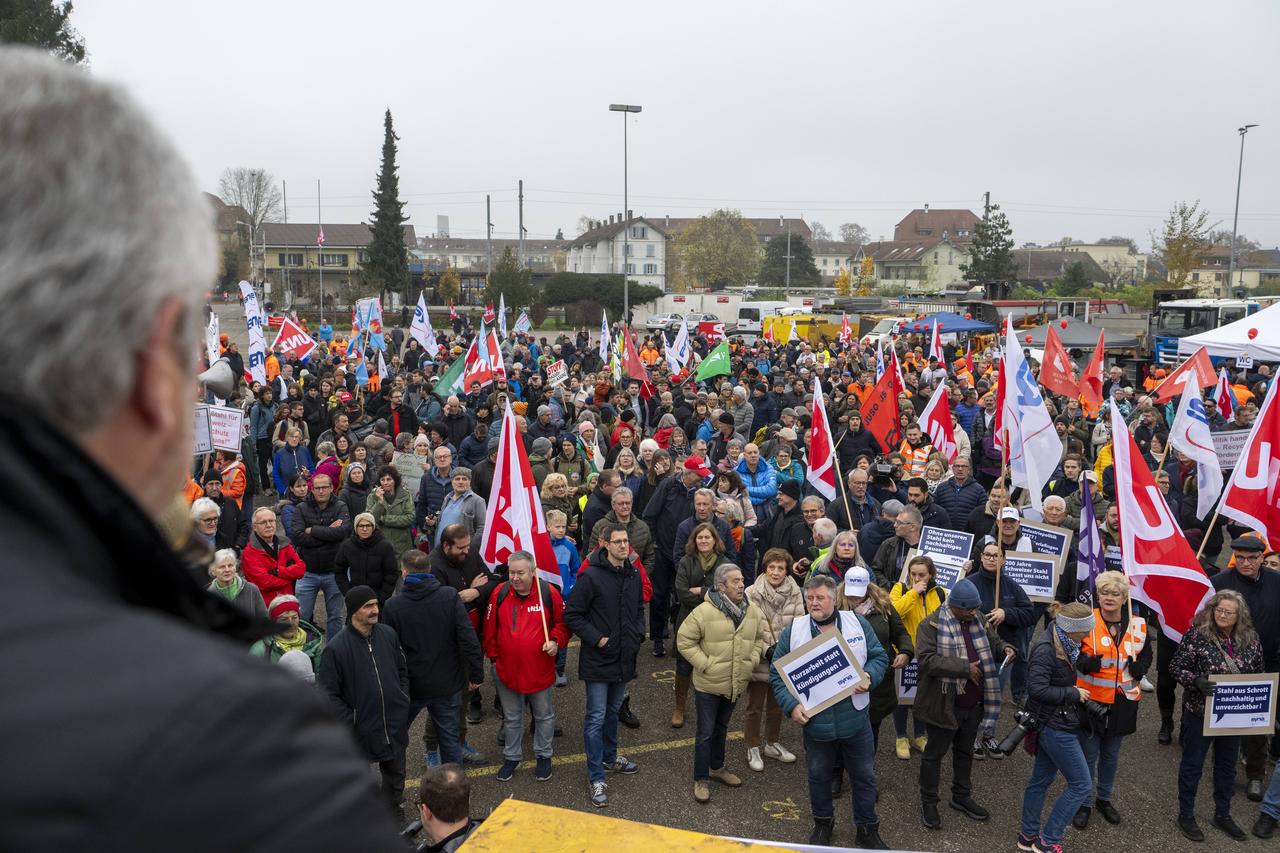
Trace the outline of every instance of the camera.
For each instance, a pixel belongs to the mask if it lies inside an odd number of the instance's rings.
[[[1082,728],[1090,733],[1102,736],[1106,735],[1107,728],[1111,706],[1088,698],[1083,704],[1082,715]]]
[[[895,466],[882,462],[878,462],[871,465],[871,475],[873,482],[879,485],[887,487],[892,486],[895,472]]]
[[[1035,731],[1039,728],[1039,724],[1035,717],[1027,711],[1020,710],[1015,713],[1015,727],[1003,739],[996,748],[1006,755],[1012,754],[1029,732]]]

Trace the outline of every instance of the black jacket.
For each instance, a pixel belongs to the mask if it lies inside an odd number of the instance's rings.
[[[384,624],[374,624],[372,633],[367,638],[348,624],[324,649],[317,674],[317,683],[331,699],[334,706],[353,731],[357,741],[369,761],[387,761],[404,752],[408,743],[409,679],[406,659],[395,630]]]
[[[564,611],[564,620],[567,627],[581,638],[579,658],[579,676],[581,680],[616,683],[630,681],[636,677],[636,658],[646,630],[641,579],[635,566],[629,561],[621,567],[613,567],[604,549],[598,549],[591,556],[588,566],[579,574]],[[608,637],[608,642],[602,649],[597,645],[603,637]]]
[[[986,490],[972,477],[962,486],[957,484],[954,479],[948,478],[938,485],[931,501],[946,512],[950,521],[950,529],[964,532],[967,528],[969,518],[976,508],[985,506],[988,496]]]
[[[654,536],[656,554],[655,560],[672,572],[680,560],[673,557],[677,527],[692,514],[692,498],[700,484],[691,489],[684,485],[681,474],[677,471],[658,484],[654,493],[645,506],[641,507],[637,504],[636,508],[649,526]],[[646,567],[646,571],[654,572],[656,567]]]
[[[598,484],[588,497],[582,512],[582,529],[584,537],[588,536],[598,522],[611,511],[611,497],[603,493]],[[598,542],[584,542],[579,543],[583,550],[591,550],[596,549]]]
[[[448,696],[461,689],[468,682],[482,684],[484,675],[481,644],[456,590],[443,584],[431,574],[411,574],[406,579],[401,593],[390,599],[385,607],[384,622],[397,632],[407,660],[410,696],[416,701]]]
[[[1263,650],[1267,672],[1275,672],[1280,666],[1278,658],[1280,639],[1280,574],[1262,567],[1256,579],[1249,579],[1234,570],[1225,570],[1218,573],[1211,579],[1215,590],[1233,590],[1241,595],[1248,606]]]
[[[215,541],[217,549],[232,548],[239,554],[247,542],[250,529],[250,525],[246,516],[233,500],[221,495],[217,498],[211,498],[220,508],[219,522],[215,536]]]
[[[693,516],[691,508],[690,515],[681,522],[676,530],[671,554],[674,565],[678,566],[680,562],[685,556],[685,549],[689,538],[696,527],[702,523]],[[737,544],[732,535],[732,531],[728,523],[718,516],[713,516],[711,522],[719,534],[725,546],[725,561],[737,565],[740,558]],[[755,567],[748,567],[738,566],[744,570],[744,576]]]
[[[367,585],[377,593],[379,604],[385,604],[394,592],[399,573],[399,562],[394,548],[376,527],[371,536],[363,540],[354,535],[343,541],[339,547],[334,560],[334,574],[339,587],[344,595],[352,586]]]
[[[277,668],[246,656],[247,645],[271,632],[219,596],[208,595],[165,542],[158,529],[94,461],[22,405],[10,399],[0,404],[0,468],[23,488],[0,490],[1,568],[7,593],[0,601],[0,684],[19,685],[0,702],[0,847],[7,849],[160,850],[176,845],[192,851],[274,851],[280,848],[282,820],[289,823],[288,838],[310,848],[402,850],[397,831],[369,780],[368,767],[321,696]],[[138,802],[164,803],[138,821]]]
[[[795,561],[809,557],[809,550],[813,545],[811,532],[803,517],[800,503],[797,502],[790,511],[777,513],[759,549],[762,554],[769,549],[776,547],[786,550]]]
[[[947,529],[952,529],[952,522],[951,517],[945,509],[936,502],[932,496],[927,496],[924,504],[917,507],[922,515],[922,526],[926,526]]]
[[[307,572],[314,574],[331,574],[334,569],[334,558],[341,544],[351,533],[351,518],[346,505],[333,495],[326,506],[320,507],[313,494],[309,494],[297,507],[289,534],[290,541],[307,568]],[[338,527],[331,526],[335,520],[343,522]]]
[[[1077,678],[1075,667],[1058,655],[1053,641],[1055,632],[1051,628],[1044,631],[1032,647],[1027,661],[1027,692],[1026,711],[1034,716],[1042,726],[1073,732],[1079,728],[1080,696],[1076,686]]]
[[[480,543],[473,539],[467,558],[459,565],[452,564],[444,554],[442,545],[436,545],[428,555],[429,571],[442,584],[452,588],[459,593],[471,587],[476,577],[483,574],[491,576],[486,586],[481,588],[481,598],[465,606],[468,611],[475,610],[483,611],[488,592],[504,579],[497,574],[489,573],[479,554]]]

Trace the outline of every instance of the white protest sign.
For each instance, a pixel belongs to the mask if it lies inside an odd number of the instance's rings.
[[[1020,524],[1020,532],[1032,542],[1032,549],[1035,553],[1045,555],[1051,554],[1058,558],[1058,572],[1062,572],[1066,564],[1072,539],[1072,532],[1068,529],[1039,522],[1024,521]]]
[[[1207,736],[1252,735],[1271,735],[1273,730],[1277,697],[1277,687],[1280,677],[1276,672],[1262,674],[1210,675],[1209,680],[1214,686],[1214,693],[1206,699],[1203,734]]]
[[[1053,601],[1059,574],[1059,564],[1057,556],[1036,554],[1028,552],[1006,552],[1001,571],[1004,577],[1019,584],[1032,602],[1049,603]]]
[[[546,372],[549,385],[556,386],[567,382],[568,376],[568,370],[563,358],[547,365]]]
[[[810,716],[852,696],[856,686],[869,680],[844,638],[836,632],[823,632],[776,661],[774,665],[788,689]]]
[[[208,410],[210,406],[203,404],[197,404],[194,411],[193,428],[193,455],[203,455],[214,451],[210,433]]]
[[[1225,471],[1234,468],[1241,454],[1252,429],[1238,429],[1211,433],[1218,458],[1220,467]]]
[[[206,406],[206,412],[210,443],[215,450],[224,450],[235,453],[240,453],[243,431],[244,411],[230,407]]]
[[[918,553],[928,556],[933,560],[936,572],[936,584],[948,592],[963,578],[964,563],[969,560],[973,545],[974,535],[967,532],[959,532],[943,528],[926,526],[921,530],[921,537],[916,549]],[[906,568],[914,554],[909,553],[903,567],[902,582],[906,584]]]
[[[240,281],[239,286],[247,325],[249,345],[246,369],[252,380],[263,384],[267,382],[265,370],[266,352],[264,333],[264,322],[256,293],[249,281]]]
[[[918,686],[919,670],[917,661],[913,660],[904,667],[894,670],[896,689],[899,704],[906,705],[912,705],[916,696]]]

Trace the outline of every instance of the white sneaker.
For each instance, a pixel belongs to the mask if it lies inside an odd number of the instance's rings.
[[[794,763],[796,760],[796,756],[785,748],[781,743],[767,743],[763,749],[764,755],[784,763]]]
[[[1154,693],[1155,687],[1144,674],[1140,682],[1141,691],[1145,693]]]
[[[750,747],[747,752],[748,767],[755,772],[762,772],[764,769],[764,763],[761,755],[761,751],[759,747]]]

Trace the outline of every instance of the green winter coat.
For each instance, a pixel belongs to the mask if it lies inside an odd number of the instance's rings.
[[[411,529],[415,521],[415,511],[413,498],[403,486],[398,489],[390,501],[379,501],[374,492],[370,491],[365,510],[373,515],[376,523],[392,546],[398,559],[404,552],[413,549]],[[360,511],[353,508],[353,516]]]
[[[692,666],[693,687],[700,692],[722,696],[734,701],[745,691],[755,665],[760,661],[766,647],[762,617],[759,609],[744,598],[747,607],[742,621],[735,627],[731,619],[710,601],[705,601],[693,610],[680,626],[677,635],[677,650]]]
[[[311,659],[313,671],[318,671],[320,658],[324,648],[324,639],[322,633],[315,627],[305,620],[300,620],[299,626],[306,636],[306,641],[301,650]],[[277,663],[284,654],[284,650],[279,646],[277,637],[273,635],[262,639],[254,643],[249,652],[252,655],[263,659],[272,664]]]

